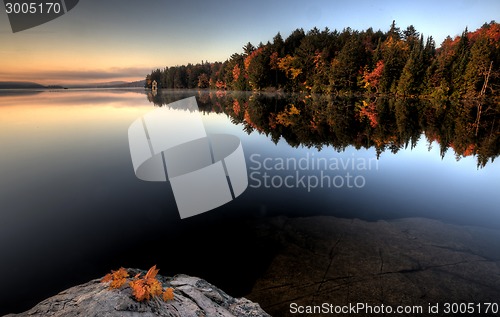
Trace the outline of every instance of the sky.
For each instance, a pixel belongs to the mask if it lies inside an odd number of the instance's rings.
[[[22,32],[12,33],[4,7],[0,3],[0,81],[32,81],[44,84],[67,84],[114,81],[133,81],[143,79],[152,69],[204,61],[224,61],[234,53],[241,53],[244,45],[248,42],[255,44],[270,41],[279,31],[284,39],[295,29],[302,28],[306,31],[314,27],[341,30],[346,27],[361,31],[370,27],[386,32],[394,19],[401,30],[412,24],[423,36],[433,35],[438,47],[447,35],[458,36],[467,26],[471,31],[497,18],[500,8],[500,0],[425,0],[417,1],[331,0],[327,1],[303,0],[290,0],[286,1],[266,0],[243,1],[235,0],[185,0],[181,1],[163,0],[81,0],[76,7],[61,17],[42,25]]]

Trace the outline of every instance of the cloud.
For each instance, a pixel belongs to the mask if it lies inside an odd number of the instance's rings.
[[[96,69],[92,70],[78,70],[74,71],[62,70],[51,70],[31,72],[26,71],[5,73],[0,71],[0,81],[33,81],[47,84],[54,83],[58,83],[62,84],[67,83],[85,83],[113,81],[130,81],[143,79],[146,75],[151,72],[151,68],[128,67],[126,68],[114,68],[103,70]]]

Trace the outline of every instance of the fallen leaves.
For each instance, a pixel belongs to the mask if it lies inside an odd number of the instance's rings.
[[[173,288],[170,287],[168,288],[164,291],[163,296],[162,296],[164,301],[166,301],[173,300],[174,298]]]
[[[156,277],[159,271],[154,264],[154,266],[150,268],[143,278],[140,273],[135,276],[130,280],[128,280],[129,274],[124,268],[120,268],[120,269],[107,274],[100,282],[106,283],[110,282],[110,289],[116,289],[120,288],[128,282],[128,286],[132,289],[132,295],[134,299],[140,302],[149,300],[160,295],[164,301],[172,300],[174,297],[173,288],[169,287],[164,290],[162,284]]]
[[[120,269],[116,271],[112,271],[112,272],[105,275],[101,281],[104,283],[107,282],[111,282],[110,284],[110,288],[114,289],[118,289],[119,288],[125,284],[129,275],[127,271],[122,267]]]
[[[149,270],[143,278],[140,277],[140,274],[136,275],[134,278],[129,284],[133,291],[133,295],[136,300],[140,302],[162,294],[163,290],[161,283],[155,278],[159,270],[156,269],[156,265],[149,269]]]

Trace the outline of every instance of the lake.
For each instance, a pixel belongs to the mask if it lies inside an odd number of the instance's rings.
[[[183,273],[203,277],[234,296],[246,296],[271,264],[278,250],[259,235],[259,224],[277,217],[301,218],[323,216],[372,222],[411,218],[424,218],[458,226],[476,227],[489,232],[500,230],[500,162],[497,158],[500,152],[500,106],[493,104],[457,103],[428,101],[371,99],[341,99],[328,96],[294,96],[281,94],[202,91],[165,91],[154,95],[143,90],[100,90],[0,91],[0,244],[2,283],[0,290],[0,315],[26,310],[41,300],[71,286],[99,277],[120,266],[147,269],[156,263],[163,275]],[[221,133],[233,135],[241,139],[248,175],[248,187],[243,194],[225,205],[194,217],[180,219],[170,182],[144,182],[134,175],[128,139],[128,130],[132,122],[156,108],[164,108],[175,116],[178,109],[170,108],[169,103],[192,96],[196,97],[204,127],[209,135]],[[489,240],[480,243],[495,246],[499,241]],[[493,256],[499,261],[500,252]]]

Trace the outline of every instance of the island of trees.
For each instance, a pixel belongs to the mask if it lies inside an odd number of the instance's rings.
[[[303,29],[296,29],[285,39],[278,33],[271,42],[255,46],[248,42],[243,48],[243,53],[234,53],[226,62],[206,62],[156,69],[146,76],[145,88],[150,88],[154,79],[160,88],[173,89],[206,89],[252,91],[285,91],[307,93],[322,93],[340,95],[367,94],[409,96],[425,96],[442,99],[457,98],[499,97],[500,71],[500,24],[493,21],[472,32],[466,28],[461,35],[454,38],[448,36],[437,49],[432,36],[426,38],[410,25],[403,31],[393,22],[387,32],[375,31],[371,28],[363,31],[358,31],[347,28],[340,32],[314,28],[306,33]]]

